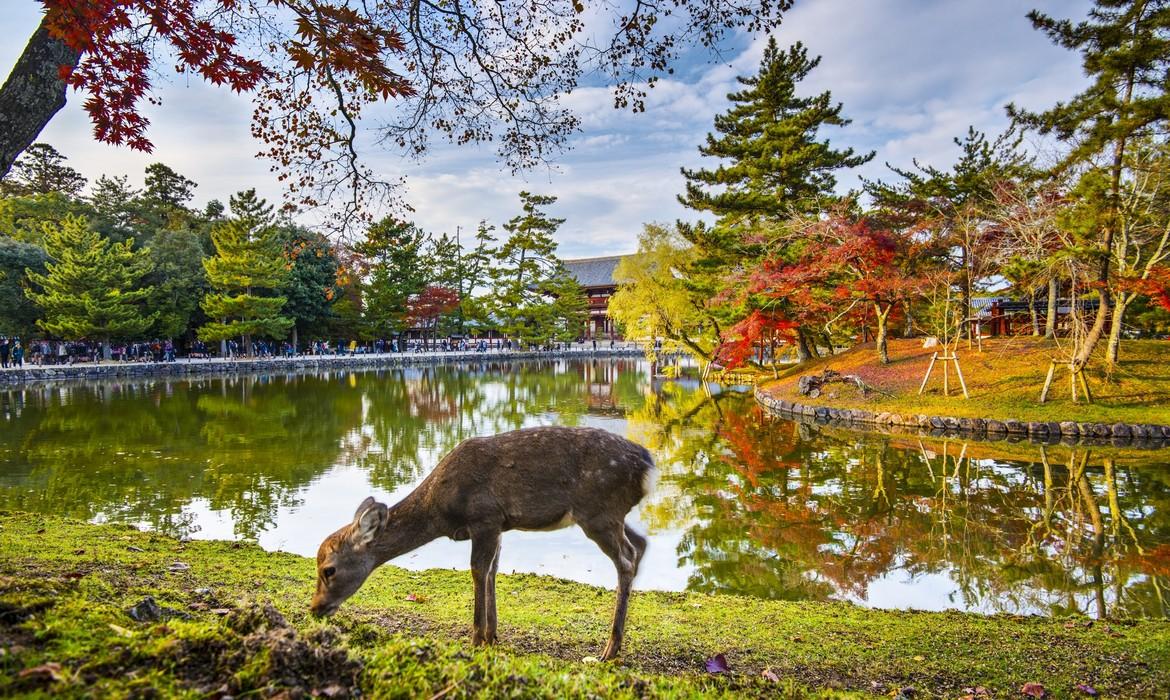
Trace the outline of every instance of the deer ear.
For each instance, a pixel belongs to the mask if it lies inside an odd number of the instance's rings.
[[[365,510],[369,508],[372,505],[376,503],[376,501],[373,496],[368,496],[360,503],[355,512],[354,517],[355,523]]]
[[[387,519],[387,506],[377,502],[371,497],[366,499],[356,514],[351,531],[350,538],[355,546],[364,547],[372,541]]]

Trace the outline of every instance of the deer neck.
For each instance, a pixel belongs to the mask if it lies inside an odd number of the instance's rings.
[[[375,540],[372,548],[380,564],[414,550],[439,537],[441,533],[433,515],[424,502],[414,492],[388,510],[387,519],[382,532]]]

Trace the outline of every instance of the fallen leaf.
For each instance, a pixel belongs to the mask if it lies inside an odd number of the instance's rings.
[[[411,593],[406,596],[405,600],[412,602],[419,603],[425,602],[429,598],[422,594]]]
[[[211,613],[222,616],[230,614],[234,611],[230,608],[215,608],[210,611]]]
[[[582,663],[590,664],[595,663],[599,663],[599,659],[594,656],[586,656],[581,659]]]
[[[180,572],[189,570],[191,568],[189,564],[181,561],[176,561],[169,565],[167,570],[171,572]]]
[[[911,658],[915,661],[920,662],[925,661],[925,657],[921,655],[917,655]]]
[[[779,678],[777,674],[773,672],[770,668],[766,668],[762,671],[761,675],[764,679],[774,683],[779,682]]]
[[[705,668],[706,672],[714,674],[721,673],[726,673],[730,671],[725,655],[721,653],[705,660]]]
[[[65,679],[65,675],[61,665],[55,662],[49,662],[38,666],[22,670],[19,674],[20,679],[31,678],[37,680],[44,680],[61,681]]]
[[[1091,697],[1096,697],[1100,694],[1094,687],[1083,683],[1079,683],[1074,687],[1082,693]]]
[[[1042,684],[1033,682],[1028,682],[1021,687],[1020,692],[1025,696],[1035,698],[1045,698],[1047,695],[1047,690]]]
[[[133,632],[125,628],[115,624],[109,622],[108,627],[120,636],[125,637],[134,637]]]

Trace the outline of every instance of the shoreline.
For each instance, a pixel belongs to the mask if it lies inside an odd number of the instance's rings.
[[[396,368],[421,365],[469,364],[474,362],[552,359],[641,357],[645,354],[640,347],[576,349],[542,352],[536,351],[436,352],[281,357],[258,359],[182,359],[171,362],[118,362],[31,366],[0,369],[0,388],[15,388],[43,382],[157,377],[182,378],[207,375],[281,371],[294,371],[332,369]]]
[[[757,385],[752,389],[756,401],[772,414],[784,419],[823,425],[833,425],[871,433],[916,435],[924,437],[953,437],[991,442],[1003,441],[1016,442],[1028,441],[1037,445],[1100,446],[1133,447],[1143,449],[1170,449],[1170,426],[1153,424],[1079,422],[1075,421],[1022,421],[1014,419],[973,418],[919,414],[906,414],[803,403],[776,398],[763,386]]]

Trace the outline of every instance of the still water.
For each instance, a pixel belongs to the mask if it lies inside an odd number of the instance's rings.
[[[396,370],[44,385],[0,392],[0,509],[53,513],[97,521],[130,522],[180,536],[255,540],[265,547],[313,556],[320,539],[347,521],[365,495],[392,502],[408,492],[460,439],[528,426],[556,424],[597,426],[641,442],[655,454],[661,473],[657,490],[636,515],[651,541],[636,588],[745,594],[773,599],[846,600],[874,607],[1097,615],[1170,617],[1170,453],[949,441],[873,435],[798,424],[766,415],[746,393],[706,390],[695,381],[651,381],[648,364],[634,360],[530,362]],[[616,581],[612,565],[576,527],[551,533],[506,533],[499,569],[541,573],[609,586]],[[395,562],[409,568],[468,567],[469,543],[439,540]]]

